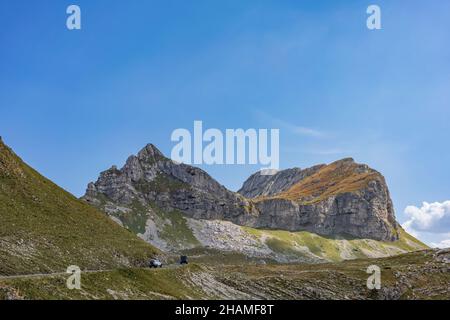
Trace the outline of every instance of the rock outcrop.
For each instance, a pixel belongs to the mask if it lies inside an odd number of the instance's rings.
[[[307,169],[293,168],[280,171],[272,175],[263,174],[259,171],[250,176],[244,183],[242,187],[238,192],[247,198],[253,198],[263,196],[271,196],[285,191],[300,181],[316,172],[326,165],[318,165]]]
[[[359,238],[368,238],[378,240],[393,241],[398,239],[398,228],[391,199],[384,177],[378,172],[365,165],[355,163],[353,159],[347,158],[328,165],[319,165],[305,170],[295,169],[283,170],[272,176],[266,176],[256,173],[247,180],[239,192],[245,196],[251,196],[260,214],[257,223],[257,227],[269,228],[273,229],[280,228],[291,231],[305,230],[325,235],[343,234]]]
[[[114,167],[101,173],[97,182],[89,184],[83,199],[109,213],[138,206],[143,207],[150,205],[165,211],[180,211],[189,218],[213,220],[226,220],[242,226],[293,231],[307,231],[330,236],[340,235],[386,241],[394,241],[398,239],[398,228],[387,186],[381,174],[365,165],[357,164],[351,159],[344,159],[328,165],[320,165],[303,170],[297,168],[284,170],[270,176],[254,173],[244,184],[239,193],[230,191],[216,181],[203,170],[184,164],[176,163],[166,157],[154,146],[149,144],[135,156],[130,156],[122,169]],[[106,204],[115,206],[111,212]]]
[[[117,205],[129,207],[137,203],[143,206],[154,204],[159,208],[166,211],[179,210],[189,217],[197,219],[210,219],[227,220],[239,224],[252,224],[256,221],[258,212],[246,198],[237,193],[228,190],[217,182],[203,170],[187,165],[177,163],[163,156],[161,152],[152,144],[149,144],[136,155],[130,156],[123,168],[119,170],[114,166],[108,170],[101,173],[97,182],[89,184],[85,195],[83,199],[90,203],[99,206],[105,197]]]

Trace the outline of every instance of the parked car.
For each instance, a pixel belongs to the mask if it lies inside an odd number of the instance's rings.
[[[180,264],[188,264],[188,260],[187,256],[180,256]]]
[[[162,262],[160,260],[156,259],[151,259],[149,263],[149,267],[152,268],[162,268]]]

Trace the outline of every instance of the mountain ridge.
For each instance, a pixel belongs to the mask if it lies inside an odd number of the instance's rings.
[[[356,164],[350,157],[327,165],[321,165],[303,170],[290,169],[276,173],[275,178],[282,176],[281,181],[286,182],[286,171],[292,179],[279,190],[269,190],[270,197],[246,198],[248,181],[244,182],[241,194],[230,191],[201,169],[189,165],[176,163],[166,157],[152,144],[148,144],[135,156],[130,156],[121,170],[114,167],[101,173],[97,181],[88,185],[84,200],[98,204],[97,195],[104,195],[118,204],[128,205],[137,200],[144,205],[154,201],[158,207],[167,210],[178,210],[194,219],[219,219],[250,227],[300,231],[305,230],[325,235],[346,234],[357,237],[393,241],[398,239],[397,228],[392,203],[387,186],[382,175],[365,165]],[[270,176],[263,179],[270,181]],[[252,175],[251,180],[258,176]],[[375,225],[372,229],[370,224]]]
[[[226,250],[236,250],[258,256],[281,253],[279,261],[285,261],[293,253],[306,259],[329,259],[329,255],[319,252],[319,256],[313,255],[314,246],[309,246],[309,238],[303,232],[312,232],[320,237],[342,239],[343,247],[334,249],[332,256],[357,257],[357,254],[344,254],[345,248],[364,246],[363,239],[373,239],[366,254],[370,256],[372,250],[378,256],[425,247],[417,241],[401,239],[409,244],[405,246],[399,244],[399,237],[406,234],[396,222],[388,190],[384,180],[380,174],[366,165],[359,165],[349,158],[327,165],[320,165],[302,170],[297,168],[280,171],[274,176],[265,177],[248,189],[248,180],[240,190],[241,194],[228,190],[201,169],[189,165],[177,163],[167,158],[153,144],[148,144],[136,155],[129,156],[121,170],[114,166],[102,172],[95,183],[89,183],[86,193],[82,199],[105,212],[115,221],[132,230],[142,238],[164,250],[185,250],[203,246]],[[376,175],[375,183],[371,181],[360,190],[330,195],[326,200],[315,203],[305,203],[296,199],[282,198],[283,192],[317,175],[329,172],[337,163],[351,179],[353,170],[360,174],[371,173]],[[276,192],[260,182],[277,180]],[[265,193],[271,197],[246,198],[247,191],[257,195]],[[287,243],[284,236],[280,238],[277,230],[291,232]],[[338,244],[320,240],[334,247]],[[302,254],[302,245],[307,249],[308,253]],[[331,183],[339,186],[340,180]],[[353,238],[360,242],[349,243]],[[255,173],[249,180],[261,174]],[[368,227],[365,222],[375,223]],[[385,246],[392,247],[388,252]]]

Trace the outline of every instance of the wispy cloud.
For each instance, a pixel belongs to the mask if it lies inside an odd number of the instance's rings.
[[[304,126],[298,125],[278,118],[261,111],[256,111],[255,113],[257,117],[262,121],[271,123],[271,125],[277,127],[281,129],[285,129],[289,131],[294,134],[315,138],[323,138],[329,136],[325,132]]]
[[[295,125],[278,119],[274,119],[276,120],[274,121],[279,123],[281,127],[284,127],[290,131],[295,134],[317,138],[322,138],[326,136],[325,133],[311,128],[300,126]]]
[[[325,156],[334,155],[351,155],[352,153],[350,150],[338,148],[332,148],[334,147],[329,148],[325,147],[315,148],[301,148],[290,146],[283,146],[283,151],[290,153],[304,154],[313,155]]]
[[[305,153],[307,153],[315,155],[325,155],[323,156],[330,155],[349,154],[350,154],[350,152],[342,149],[334,148],[330,148],[332,149],[313,149],[305,150]]]

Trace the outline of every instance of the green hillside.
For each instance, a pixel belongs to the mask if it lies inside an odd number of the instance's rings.
[[[296,232],[292,232],[280,230],[264,230],[245,227],[246,231],[264,242],[276,253],[294,257],[301,255],[313,255],[326,261],[336,262],[355,259],[387,257],[420,250],[428,249],[429,247],[410,235],[399,226],[399,240],[391,242],[387,241],[380,241],[369,239],[361,239],[339,236],[327,237],[304,231]]]
[[[83,270],[94,270],[143,265],[149,257],[160,254],[159,250],[146,243],[127,230],[118,225],[103,214],[62,189],[44,177],[27,165],[8,147],[0,139],[0,275],[62,272],[70,265],[77,265]]]

